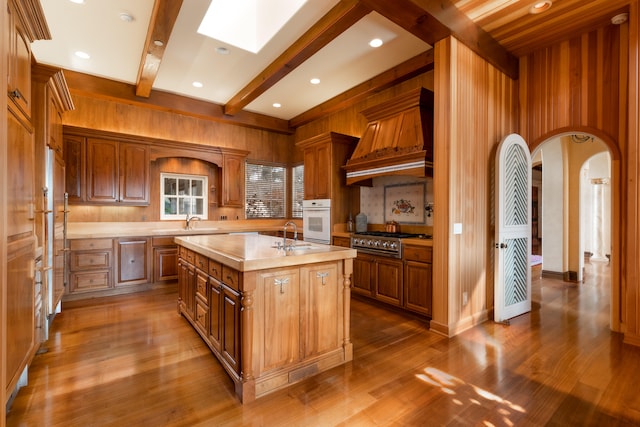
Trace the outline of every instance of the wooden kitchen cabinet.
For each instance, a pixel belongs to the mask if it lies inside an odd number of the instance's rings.
[[[404,270],[405,274],[404,281],[404,307],[408,310],[431,317],[432,315],[432,247],[426,247],[405,245],[403,249],[404,253]]]
[[[353,278],[353,291],[354,293],[374,298],[379,301],[398,306],[402,306],[403,280],[403,267],[402,260],[385,257],[359,253],[356,259],[354,259]]]
[[[25,23],[21,20],[17,11],[18,5],[13,1],[8,1],[7,20],[8,49],[7,62],[7,92],[9,100],[9,108],[16,107],[28,120],[31,116],[31,42],[25,30]]]
[[[358,141],[358,138],[333,132],[329,132],[296,143],[297,147],[303,150],[304,162],[304,200],[323,199],[331,199],[331,230],[336,223],[346,223],[348,216],[359,212],[359,187],[346,187],[346,175],[342,167],[350,157]]]
[[[401,306],[403,302],[403,264],[401,260],[382,257],[377,257],[374,266],[374,295],[377,300],[397,306]]]
[[[70,241],[70,254],[69,259],[70,281],[69,292],[73,294],[91,291],[102,290],[113,288],[114,282],[112,274],[113,270],[113,239],[107,238],[105,239],[76,239]]]
[[[221,353],[224,360],[229,367],[239,375],[241,372],[241,322],[241,297],[239,292],[228,287],[223,284],[222,289],[222,293],[220,317]]]
[[[153,259],[153,283],[161,283],[176,280],[178,276],[178,249],[173,237],[152,237]]]
[[[337,236],[333,236],[332,239],[332,244],[336,246],[349,247],[350,249],[351,245],[351,240],[349,237]]]
[[[246,156],[242,155],[227,154],[223,154],[221,173],[221,182],[222,184],[220,205],[227,207],[244,207],[245,199],[244,190],[245,192],[245,162]]]
[[[149,151],[147,145],[122,142],[115,140],[80,136],[76,135],[63,135],[65,159],[67,164],[66,185],[70,203],[103,204],[116,204],[139,206],[145,206],[149,204]]]
[[[149,253],[148,249],[149,245],[149,239],[144,238],[122,238],[116,239],[117,255],[117,281],[116,286],[128,285],[145,284],[149,282],[150,275],[149,260]]]
[[[343,336],[340,319],[342,314],[338,310],[342,305],[341,300],[343,290],[337,267],[335,263],[315,264],[300,268],[300,287],[301,313],[302,336],[304,340],[302,350],[305,357],[309,357],[330,351],[340,345]]]

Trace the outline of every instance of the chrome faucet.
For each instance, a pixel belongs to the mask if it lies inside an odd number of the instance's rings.
[[[194,215],[190,217],[187,213],[186,220],[185,230],[191,230],[191,221],[195,220],[199,221],[202,219],[199,217]]]
[[[294,242],[297,241],[297,228],[296,224],[292,221],[289,221],[284,224],[283,245],[283,247],[286,252],[287,248],[287,243],[286,245],[287,239],[287,229],[289,225],[293,226],[294,232]],[[289,247],[288,249],[292,251],[294,243],[292,242]]]

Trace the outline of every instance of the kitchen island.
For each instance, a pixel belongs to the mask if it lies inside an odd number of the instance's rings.
[[[245,403],[318,373],[352,360],[353,352],[350,337],[350,294],[352,266],[357,251],[347,248],[287,240],[287,250],[282,247],[283,239],[255,234],[177,236],[174,241],[179,245],[178,278],[178,310],[202,337],[234,382],[236,394]]]

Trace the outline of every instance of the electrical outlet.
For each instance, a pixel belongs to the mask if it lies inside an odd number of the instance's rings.
[[[463,305],[467,305],[468,301],[468,292],[466,291],[464,291],[462,295],[462,301]]]

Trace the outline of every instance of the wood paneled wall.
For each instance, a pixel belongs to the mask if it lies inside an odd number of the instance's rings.
[[[78,94],[73,87],[69,87],[76,110],[64,114],[63,123],[67,125],[161,139],[193,143],[211,146],[235,148],[249,151],[248,159],[289,163],[294,149],[292,136],[269,131],[250,128],[220,122],[205,120],[164,111],[141,107],[99,98],[92,98]]]
[[[633,113],[628,102],[637,96],[636,90],[629,86],[629,75],[635,75],[630,55],[636,55],[638,38],[630,29],[637,27],[638,16],[630,16],[629,22],[619,26],[611,24],[535,52],[520,59],[520,132],[533,150],[550,138],[569,133],[590,133],[604,141],[608,148],[612,159],[612,212],[611,259],[612,279],[611,302],[611,328],[615,331],[625,331],[625,318],[637,322],[637,309],[624,308],[626,302],[637,285],[636,280],[625,276],[623,264],[628,264],[627,275],[637,268],[640,254],[635,248],[639,236],[631,230],[632,223],[637,223],[637,211],[623,208],[622,201],[625,197],[629,206],[638,201],[639,193],[629,184],[637,181],[637,131],[634,137],[629,121],[637,121],[637,112]],[[579,253],[569,253],[569,265],[577,265]]]
[[[433,255],[433,317],[431,328],[450,337],[488,319],[493,306],[493,262],[494,258],[493,191],[493,172],[496,147],[506,135],[517,131],[517,83],[499,71],[451,36],[435,45],[435,123],[434,148],[434,244],[438,245]],[[462,223],[462,234],[453,235],[453,223]]]
[[[6,367],[7,353],[5,339],[7,335],[6,303],[7,283],[7,217],[8,213],[7,198],[7,187],[4,183],[8,181],[8,166],[7,162],[8,148],[7,107],[7,97],[3,94],[0,98],[0,181],[0,225],[0,427],[5,427],[6,411]],[[2,76],[2,85],[7,82],[7,58],[8,34],[10,30],[7,25],[7,2],[3,2],[0,11],[0,20],[3,24],[0,30],[0,76]]]

